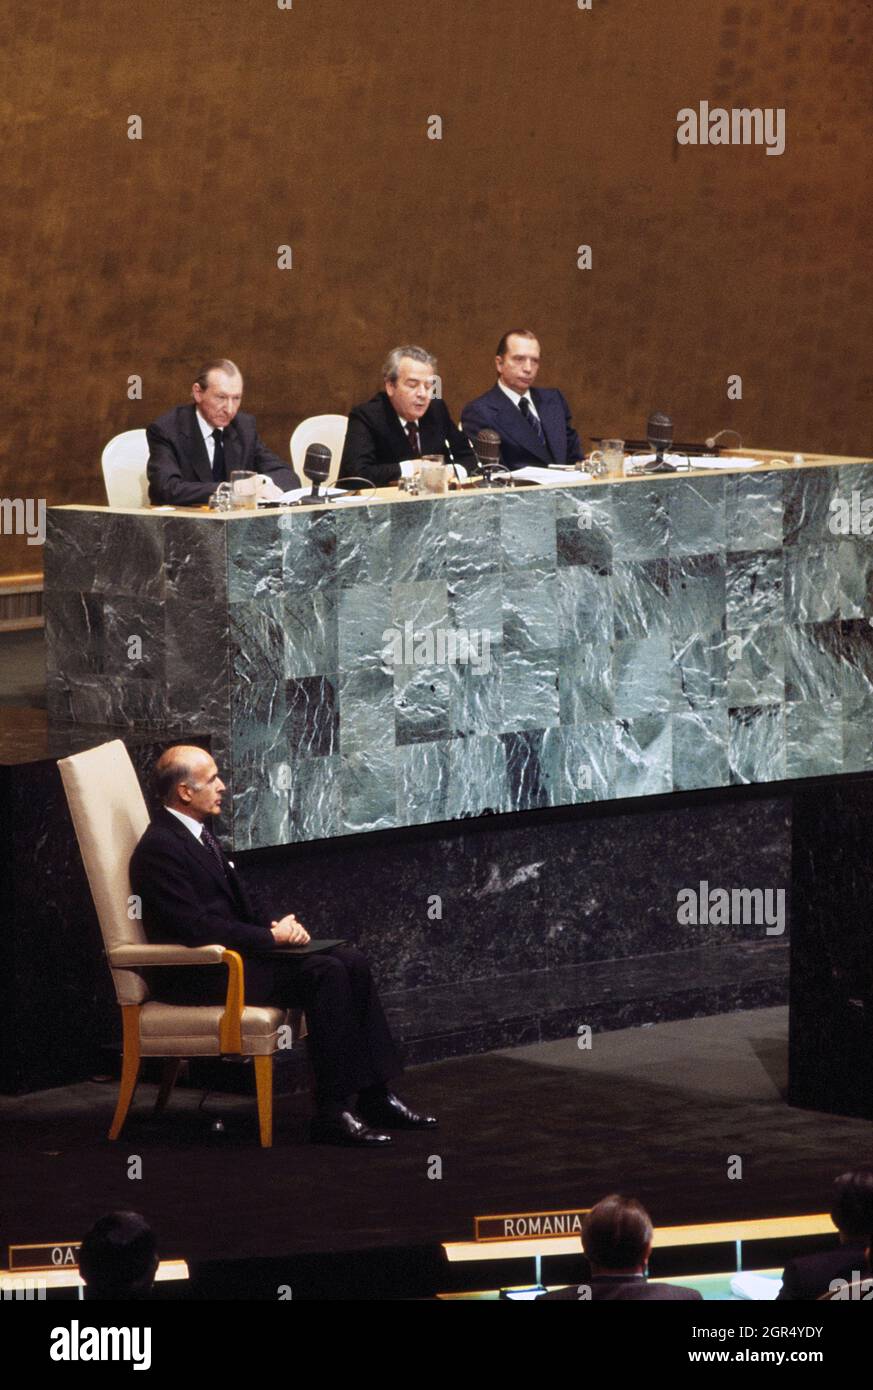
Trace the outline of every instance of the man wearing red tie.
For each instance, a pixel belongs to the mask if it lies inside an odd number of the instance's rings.
[[[418,346],[400,346],[390,352],[383,368],[384,389],[367,402],[353,408],[350,414],[338,481],[340,485],[353,478],[364,479],[378,487],[396,485],[405,472],[411,471],[411,461],[425,454],[441,454],[447,462],[462,463],[469,471],[477,466],[471,445],[454,423],[444,402],[434,397],[436,358]]]

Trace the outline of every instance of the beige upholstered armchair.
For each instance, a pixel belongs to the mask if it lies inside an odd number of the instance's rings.
[[[243,957],[219,944],[193,948],[149,944],[132,901],[128,870],[129,859],[150,818],[135,771],[123,742],[116,740],[62,760],[58,764],[98,918],[123,1020],[123,1056],[120,1092],[108,1139],[118,1139],[133,1098],[143,1057],[165,1058],[162,1081],[154,1110],[158,1113],[167,1105],[183,1057],[231,1055],[253,1056],[261,1143],[264,1148],[272,1145],[273,1052],[277,1051],[280,1027],[292,1024],[291,1015],[275,1007],[245,1007]],[[226,1005],[174,1005],[151,1001],[142,969],[167,965],[195,967],[223,962],[228,968]]]

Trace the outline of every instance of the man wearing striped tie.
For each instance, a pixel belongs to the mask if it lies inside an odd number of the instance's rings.
[[[414,468],[414,460],[428,454],[441,454],[447,462],[463,463],[468,472],[477,467],[471,445],[455,424],[443,400],[434,397],[437,359],[423,348],[410,345],[397,347],[390,352],[383,367],[384,390],[350,412],[338,483],[342,485],[354,478],[363,479],[378,487],[395,485]]]
[[[462,427],[472,440],[483,429],[496,430],[501,440],[501,460],[506,468],[515,469],[528,464],[542,465],[575,463],[583,458],[583,449],[573,424],[569,405],[559,389],[534,387],[540,364],[540,343],[530,329],[516,329],[504,334],[498,345],[496,357],[497,382],[489,391],[465,405],[462,414]]]

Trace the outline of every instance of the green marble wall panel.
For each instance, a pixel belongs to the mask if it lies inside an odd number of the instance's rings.
[[[873,536],[833,534],[833,500],[873,496],[873,465],[846,465],[564,487],[218,519],[190,513],[116,514],[83,509],[50,509],[46,549],[46,622],[50,713],[59,720],[209,734],[234,792],[225,835],[241,849],[508,811],[873,769]],[[129,655],[133,635],[142,639],[139,657]]]

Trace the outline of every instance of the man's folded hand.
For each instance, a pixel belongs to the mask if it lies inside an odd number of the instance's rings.
[[[305,944],[309,942],[310,938],[309,934],[293,914],[289,914],[279,920],[271,922],[271,930],[277,944]]]

